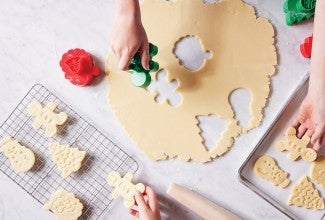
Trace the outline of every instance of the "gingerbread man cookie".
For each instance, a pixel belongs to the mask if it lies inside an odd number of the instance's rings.
[[[116,188],[112,191],[112,196],[114,200],[120,196],[124,197],[124,205],[128,208],[134,207],[135,201],[134,197],[137,191],[141,192],[142,194],[145,190],[145,185],[141,183],[136,184],[136,185],[131,182],[134,174],[128,173],[122,178],[120,174],[117,172],[113,171],[109,173],[107,180],[109,185],[110,185]]]
[[[318,157],[317,160],[312,163],[310,171],[310,176],[312,180],[313,180],[324,188],[325,188],[325,156],[320,156],[322,157]]]
[[[288,205],[294,205],[299,207],[303,207],[309,209],[324,209],[324,203],[323,198],[319,196],[318,190],[314,188],[312,183],[308,180],[307,176],[304,176],[297,184],[293,186],[288,202]]]
[[[80,199],[75,198],[74,194],[65,190],[61,189],[60,189],[52,193],[48,202],[44,204],[44,208],[47,210],[51,210],[54,214],[56,216],[56,220],[77,220],[82,214],[83,205],[82,204],[79,200]]]
[[[293,161],[300,157],[304,160],[307,161],[313,161],[317,158],[317,154],[315,150],[307,147],[310,141],[310,138],[306,135],[305,135],[300,139],[296,137],[296,129],[292,127],[290,127],[286,132],[286,139],[281,141],[277,143],[276,148],[279,151],[285,151],[285,150],[289,151],[288,158],[289,160]]]
[[[254,170],[255,174],[268,181],[272,182],[275,186],[279,186],[280,188],[284,188],[288,186],[291,182],[288,178],[288,173],[287,173],[282,170],[277,166],[275,161],[272,157],[264,155],[265,156],[261,156],[255,163],[254,166]]]
[[[58,125],[62,125],[66,122],[67,118],[67,114],[65,112],[55,113],[54,111],[56,107],[57,107],[55,103],[51,102],[49,103],[44,107],[38,102],[37,101],[33,101],[28,105],[27,110],[28,114],[35,117],[35,119],[33,123],[33,127],[36,131],[37,130],[43,126],[45,129],[45,135],[48,137],[53,137],[57,132],[57,127]]]
[[[86,155],[86,151],[81,151],[77,148],[72,148],[68,145],[61,145],[61,144],[57,142],[58,143],[53,143],[49,144],[49,149],[54,161],[58,167],[59,171],[60,171],[63,178],[67,178],[70,174],[79,170],[81,166],[82,161]]]
[[[23,146],[16,140],[12,139],[12,137],[8,136],[0,141],[1,149],[0,147],[0,152],[3,152],[8,159],[9,159],[11,164],[13,168],[16,173],[21,172],[26,172],[30,170],[33,166],[35,162],[35,156],[33,152],[29,149],[27,147]]]

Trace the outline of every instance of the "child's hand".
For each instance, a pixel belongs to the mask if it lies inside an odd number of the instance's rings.
[[[138,207],[138,211],[131,209],[129,210],[130,214],[134,216],[139,218],[141,220],[161,220],[160,213],[156,195],[152,188],[146,185],[146,189],[144,195],[138,192],[135,197],[136,203]]]
[[[323,142],[325,131],[325,101],[321,97],[317,98],[317,97],[313,98],[308,94],[302,103],[300,107],[299,114],[295,121],[293,122],[292,126],[298,129],[297,137],[300,138],[305,134],[311,137],[311,143],[316,151],[320,149]],[[325,94],[319,94],[319,97]]]
[[[137,51],[140,51],[142,65],[145,69],[149,69],[149,45],[146,33],[143,26],[141,22],[140,16],[132,16],[125,14],[119,14],[116,19],[110,32],[109,41],[110,39],[110,45],[112,50],[117,57],[119,61],[118,68],[122,70],[127,70],[131,59]]]

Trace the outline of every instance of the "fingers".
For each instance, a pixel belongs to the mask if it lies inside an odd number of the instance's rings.
[[[304,125],[300,125],[298,128],[298,132],[297,137],[300,138],[306,133],[307,129]]]
[[[146,187],[146,191],[145,191],[148,196],[148,203],[150,208],[154,211],[158,209],[157,197],[154,191],[151,187],[147,186]]]
[[[144,43],[140,49],[141,61],[142,67],[147,70],[149,69],[149,45],[148,43]]]
[[[139,211],[142,212],[147,212],[145,211],[149,208],[148,207],[144,199],[143,195],[139,192],[137,192],[135,196],[135,199],[139,208]]]
[[[291,125],[293,127],[296,129],[298,129],[298,128],[300,124],[300,122],[298,118],[296,118]]]
[[[317,151],[319,150],[322,144],[323,139],[325,130],[323,127],[324,126],[317,126],[315,130],[315,132],[312,137],[311,140],[311,144],[312,144],[314,149]]]
[[[133,215],[133,216],[138,218],[139,216],[139,212],[133,209],[129,209],[129,214]]]
[[[119,54],[118,57],[119,61],[118,68],[125,71],[126,70],[128,70],[129,66],[129,64],[136,51],[137,50],[133,50],[135,51],[125,52],[119,57]]]
[[[313,135],[315,131],[311,129],[308,129],[305,134],[306,135],[309,137],[313,137],[311,136]]]

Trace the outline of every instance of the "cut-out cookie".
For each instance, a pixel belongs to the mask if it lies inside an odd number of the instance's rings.
[[[286,139],[282,140],[277,143],[276,148],[279,151],[288,151],[288,159],[292,161],[297,160],[300,156],[303,160],[308,161],[313,161],[317,158],[317,154],[315,150],[307,147],[310,141],[310,138],[306,135],[305,135],[300,139],[296,137],[296,129],[290,126],[286,132]]]
[[[11,164],[13,168],[16,173],[29,171],[33,166],[35,162],[35,156],[33,152],[29,149],[27,147],[23,146],[16,140],[12,139],[12,137],[8,136],[7,137],[1,140],[0,143],[1,149],[0,147],[0,152],[3,152],[8,159],[9,159]]]
[[[307,176],[304,176],[299,182],[294,185],[292,189],[291,194],[288,201],[288,205],[294,205],[299,207],[303,207],[309,209],[324,209],[324,203],[323,198],[319,196],[319,192],[314,188],[312,183],[308,180]]]
[[[324,188],[325,188],[325,156],[320,156],[322,157],[318,157],[317,160],[312,163],[310,171],[310,176],[312,180],[313,180]]]
[[[44,204],[44,208],[53,212],[56,217],[57,220],[77,220],[82,214],[83,205],[80,201],[79,199],[75,198],[74,194],[65,190],[61,189],[59,189],[51,194],[50,198],[48,202]]]
[[[68,145],[61,145],[61,144],[57,142],[58,143],[53,143],[49,144],[49,149],[53,159],[57,166],[59,171],[60,171],[63,178],[67,178],[70,174],[79,170],[81,166],[82,161],[86,155],[86,151],[81,151],[77,148],[72,148]]]
[[[58,125],[62,125],[66,122],[67,118],[67,114],[65,112],[55,113],[54,111],[57,107],[55,103],[51,102],[49,103],[44,107],[38,102],[37,101],[33,101],[28,105],[27,110],[29,115],[35,117],[35,119],[33,123],[33,127],[36,131],[37,130],[42,127],[46,128],[45,129],[45,135],[48,137],[52,137],[56,135],[57,131],[57,127]]]
[[[135,204],[135,200],[134,197],[137,191],[141,192],[142,194],[145,190],[145,185],[141,183],[135,184],[131,183],[134,174],[128,173],[122,178],[120,174],[117,172],[113,171],[111,172],[110,172],[107,178],[107,180],[108,184],[116,188],[112,191],[112,198],[115,199],[121,196],[124,198],[124,204],[127,208],[131,208]]]
[[[272,182],[275,186],[279,186],[280,188],[284,188],[288,186],[291,182],[288,178],[288,173],[287,173],[282,170],[277,166],[275,161],[272,157],[264,155],[265,156],[261,156],[255,163],[254,166],[254,170],[255,174],[268,181]]]
[[[263,117],[262,111],[266,103],[270,88],[270,78],[274,73],[277,62],[276,49],[274,45],[274,29],[267,19],[256,16],[254,8],[240,0],[225,0],[205,5],[201,0],[178,0],[174,2],[159,0],[144,0],[141,5],[142,21],[149,38],[160,50],[156,57],[156,61],[160,64],[160,68],[167,72],[167,81],[176,80],[180,83],[175,91],[181,95],[183,101],[176,108],[164,103],[158,104],[154,101],[156,95],[136,88],[129,83],[129,76],[117,68],[117,58],[113,53],[109,54],[106,63],[109,84],[108,101],[115,114],[128,134],[146,155],[155,160],[167,159],[169,157],[177,157],[186,161],[191,159],[200,162],[206,162],[226,153],[233,144],[235,137],[242,133],[243,128],[239,126],[228,99],[230,93],[236,89],[241,88],[248,89],[253,98],[250,104],[251,118],[246,130],[251,129],[259,125]],[[180,65],[178,60],[173,53],[175,44],[182,37],[188,35],[195,36],[200,42],[202,50],[210,52],[212,56],[194,73]],[[230,122],[227,126],[220,139],[210,150],[205,148],[197,122],[196,116],[213,114]],[[162,30],[168,30],[168,34],[162,34]],[[156,80],[157,74],[152,74],[153,79]],[[145,139],[142,134],[147,134]]]

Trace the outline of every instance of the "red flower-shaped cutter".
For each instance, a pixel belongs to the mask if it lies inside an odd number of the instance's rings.
[[[91,55],[84,50],[83,49],[75,48],[77,49],[72,49],[65,53],[64,53],[60,62],[60,65],[62,69],[65,74],[65,78],[69,80],[72,84],[79,86],[83,86],[91,84],[94,76],[98,76],[100,73],[100,71],[98,67],[94,65]]]
[[[312,47],[313,39],[313,35],[310,35],[312,36],[306,38],[302,44],[300,46],[300,51],[302,55],[306,58],[310,58],[311,56]]]

